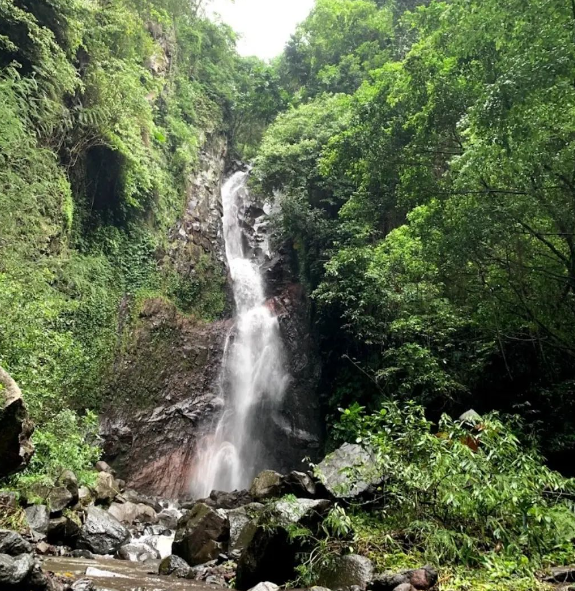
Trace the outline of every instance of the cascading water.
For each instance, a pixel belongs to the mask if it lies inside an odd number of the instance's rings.
[[[289,379],[284,367],[283,350],[277,319],[265,303],[264,286],[258,262],[249,254],[240,222],[251,203],[247,186],[248,172],[236,172],[225,184],[222,189],[224,239],[228,265],[230,270],[237,313],[235,328],[225,347],[220,386],[225,408],[214,430],[200,442],[193,473],[192,492],[196,498],[207,497],[212,490],[231,491],[248,487],[257,472],[267,467],[268,453],[261,444],[259,433],[281,401]]]

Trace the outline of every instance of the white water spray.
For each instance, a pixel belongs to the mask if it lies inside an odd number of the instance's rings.
[[[222,189],[224,239],[228,264],[230,270],[237,313],[234,337],[226,343],[221,376],[221,393],[224,400],[224,410],[213,432],[200,442],[193,473],[192,494],[197,498],[207,497],[212,490],[229,491],[247,488],[256,474],[267,467],[268,455],[258,436],[274,410],[281,401],[289,379],[284,367],[282,345],[277,319],[265,304],[264,285],[258,264],[247,252],[241,221],[250,205],[250,197],[247,188],[248,172],[238,172],[227,181]]]

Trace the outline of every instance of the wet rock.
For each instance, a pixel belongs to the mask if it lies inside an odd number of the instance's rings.
[[[170,530],[175,530],[178,522],[182,515],[181,511],[174,508],[168,508],[162,510],[157,516],[158,523],[164,527]]]
[[[62,486],[51,488],[45,500],[49,507],[51,516],[52,515],[61,513],[65,509],[71,506],[75,501],[73,495],[68,490],[68,489]]]
[[[37,554],[42,555],[56,554],[55,553],[55,548],[51,545],[44,541],[42,541],[37,544],[35,549]]]
[[[74,546],[80,534],[81,523],[78,517],[74,519],[69,516],[61,516],[56,518],[50,519],[47,532],[47,538],[49,543],[53,544]]]
[[[416,589],[409,583],[403,583],[394,588],[394,591],[416,591]]]
[[[75,549],[70,553],[70,557],[75,558],[94,559],[94,555],[89,551],[84,549]]]
[[[178,556],[172,555],[162,560],[159,566],[159,574],[164,576],[173,575],[180,578],[189,578],[191,567],[187,563],[187,562]]]
[[[85,521],[81,529],[77,544],[78,549],[85,549],[89,550],[95,554],[103,555],[115,553],[130,537],[128,530],[116,519],[105,511],[95,506],[91,506],[86,509],[86,516]]]
[[[323,499],[295,499],[293,500],[283,500],[275,502],[268,511],[274,523],[285,527],[297,523],[305,524],[308,527],[320,521],[332,505],[331,501]]]
[[[313,586],[308,590],[311,591],[331,591],[329,588],[320,586]]]
[[[70,470],[65,470],[60,476],[56,482],[57,486],[64,487],[72,496],[72,502],[74,503],[78,501],[79,495],[79,489],[78,480],[75,474]]]
[[[26,519],[29,527],[33,534],[36,534],[35,538],[40,539],[47,535],[50,518],[48,508],[44,505],[33,505],[26,508],[25,511]]]
[[[244,506],[253,502],[254,500],[248,491],[244,490],[245,491],[235,491],[230,493],[218,491],[212,491],[209,498],[202,501],[206,504],[213,507],[223,509],[235,509]]]
[[[78,501],[81,506],[85,507],[90,505],[90,504],[94,503],[95,499],[95,495],[93,491],[87,487],[83,486],[79,487],[78,494]]]
[[[545,582],[554,583],[564,583],[575,582],[575,566],[568,566],[566,567],[552,567],[549,575],[543,579]]]
[[[155,560],[160,557],[158,551],[148,544],[136,541],[125,545],[120,548],[117,554],[118,559],[134,562],[144,562],[147,560]]]
[[[5,554],[11,556],[17,556],[23,554],[28,554],[32,552],[32,545],[24,539],[20,534],[10,530],[0,529],[0,554]]]
[[[317,488],[313,479],[306,473],[296,471],[292,471],[282,479],[282,494],[292,494],[299,498],[314,498],[317,494]]]
[[[115,471],[109,464],[104,461],[97,461],[95,465],[95,469],[99,472],[103,472],[108,473],[112,475],[115,475]]]
[[[250,542],[257,529],[257,518],[264,508],[264,505],[257,503],[252,503],[248,505],[227,511],[230,528],[230,534],[228,548],[230,552],[243,550]]]
[[[152,524],[157,522],[157,516],[155,510],[150,506],[142,504],[135,504],[129,501],[124,503],[112,503],[109,509],[109,513],[122,523],[131,525],[136,522]]]
[[[35,562],[31,554],[23,554],[14,557],[6,554],[0,554],[0,589],[15,587],[24,584],[31,574],[35,566]]]
[[[30,440],[33,430],[33,425],[29,419],[27,410],[20,389],[17,384],[4,369],[0,366],[0,383],[3,387],[0,393],[0,457],[2,461],[0,465],[0,478],[8,476],[25,468],[34,453],[34,448]]]
[[[346,587],[357,586],[363,590],[367,589],[374,576],[374,570],[372,562],[368,558],[358,555],[353,554],[340,557],[336,560],[334,564],[320,572],[318,583],[323,586],[333,589],[348,588]]]
[[[220,554],[223,548],[223,543],[229,539],[229,522],[226,515],[222,510],[214,509],[202,503],[199,503],[179,521],[173,546],[173,553],[182,558],[190,565],[199,565],[214,559]]]
[[[97,591],[96,587],[92,581],[88,579],[80,579],[72,584],[71,591]]]
[[[250,590],[251,591],[277,591],[279,590],[279,586],[271,582],[262,582],[257,585]]]
[[[425,591],[434,587],[438,580],[438,573],[432,566],[427,565],[419,569],[404,570],[397,573],[388,572],[380,574],[376,574],[368,587],[370,591],[396,591],[402,585],[410,586],[416,589]]]
[[[244,550],[238,562],[236,577],[236,588],[242,591],[250,589],[262,581],[270,581],[281,586],[293,578],[295,573],[297,546],[290,543],[288,534],[282,527],[274,530],[258,527],[251,540]]]
[[[118,485],[113,475],[108,472],[102,471],[98,473],[97,481],[94,490],[96,503],[103,504],[110,504],[120,492]]]
[[[366,492],[384,480],[371,454],[359,445],[346,443],[337,450],[326,457],[316,468],[318,477],[330,494],[337,498],[347,498],[356,497]]]
[[[138,505],[145,505],[153,509],[156,513],[161,512],[164,508],[161,500],[155,497],[148,496],[133,490],[129,489],[123,492],[121,496],[123,501],[132,503]]]
[[[260,473],[254,480],[250,489],[249,493],[252,498],[256,500],[261,500],[281,496],[282,492],[282,476],[277,472],[271,470],[267,470]]]

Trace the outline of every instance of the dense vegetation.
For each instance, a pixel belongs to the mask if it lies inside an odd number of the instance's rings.
[[[21,385],[36,428],[37,453],[30,472],[53,476],[67,460],[77,469],[94,461],[94,451],[81,445],[84,436],[97,430],[97,421],[85,409],[98,409],[118,340],[119,310],[128,318],[144,297],[171,298],[183,312],[208,321],[222,314],[225,303],[223,271],[206,255],[194,262],[197,272],[192,277],[179,274],[165,253],[169,229],[184,208],[188,184],[198,165],[200,151],[219,137],[235,135],[243,147],[254,141],[246,130],[251,116],[265,116],[247,109],[246,99],[265,78],[268,67],[256,60],[244,61],[235,54],[234,32],[203,17],[201,2],[182,3],[169,0],[84,0],[24,1],[10,0],[0,3],[0,287],[0,363]],[[57,442],[65,431],[68,445],[63,448]]]
[[[273,64],[236,56],[233,31],[204,17],[201,0],[0,0],[0,363],[21,385],[35,424],[36,456],[16,485],[54,479],[66,466],[87,482],[96,457],[97,414],[115,353],[123,346],[121,327],[133,320],[144,298],[162,297],[201,322],[218,318],[226,307],[222,271],[207,254],[194,262],[195,274],[183,276],[167,255],[169,230],[181,212],[201,151],[225,136],[232,155],[254,160],[254,186],[279,204],[278,240],[291,242],[301,278],[313,297],[315,326],[324,362],[323,389],[333,444],[350,440],[368,446],[386,480],[372,506],[336,506],[311,554],[302,558],[301,583],[312,583],[318,567],[335,554],[357,550],[372,556],[381,569],[430,561],[446,566],[445,579],[453,589],[536,589],[535,569],[572,560],[575,531],[573,482],[546,467],[544,456],[566,473],[573,473],[571,455],[575,450],[575,84],[575,19],[571,3],[557,0],[320,0]],[[464,422],[452,419],[473,406],[483,417]]]
[[[314,12],[300,27],[277,65],[283,87],[291,91],[291,106],[267,131],[255,165],[260,187],[268,194],[282,190],[283,233],[293,240],[302,277],[313,292],[326,362],[331,408],[356,402],[373,407],[389,396],[418,400],[437,418],[443,410],[459,414],[471,407],[480,412],[495,409],[524,416],[528,432],[537,435],[547,455],[558,462],[573,452],[575,320],[574,297],[575,241],[573,138],[574,21],[571,5],[558,1],[514,2],[451,0],[446,2],[347,0],[318,0]]]
[[[302,279],[313,296],[317,332],[324,361],[324,388],[333,434],[371,446],[389,478],[383,509],[367,516],[361,506],[343,521],[350,546],[363,545],[384,553],[388,562],[426,558],[455,565],[448,584],[460,588],[538,588],[532,573],[547,560],[570,560],[573,554],[572,482],[545,468],[537,446],[556,468],[573,475],[575,312],[575,222],[574,105],[575,23],[571,3],[548,0],[530,2],[487,0],[318,0],[310,17],[302,23],[275,65],[290,105],[267,130],[255,161],[254,187],[269,196],[279,193],[278,239],[292,242]],[[469,440],[469,427],[451,419],[472,408],[484,415],[479,431]],[[463,565],[486,568],[470,583],[456,570]],[[318,547],[309,562],[329,555],[330,535]],[[338,408],[348,409],[339,423]],[[490,412],[516,416],[508,420]]]

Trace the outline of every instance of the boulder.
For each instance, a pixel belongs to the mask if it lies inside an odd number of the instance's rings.
[[[243,550],[250,542],[257,529],[257,518],[264,508],[264,505],[257,503],[252,503],[239,508],[228,510],[227,513],[230,529],[230,535],[228,547],[228,551],[230,552]]]
[[[212,491],[209,498],[201,501],[208,505],[216,508],[227,509],[235,509],[244,506],[253,502],[253,498],[248,491],[244,490],[245,491],[234,491],[229,493],[218,491]]]
[[[142,494],[130,489],[123,491],[121,496],[121,500],[126,502],[130,502],[137,505],[145,505],[152,508],[156,513],[161,512],[164,508],[160,499]]]
[[[89,505],[94,503],[95,499],[95,493],[88,487],[83,486],[78,488],[78,500],[79,504],[83,507],[89,506]]]
[[[191,567],[181,558],[179,556],[171,555],[162,560],[159,566],[159,574],[164,576],[173,575],[180,578],[190,578]]]
[[[14,557],[9,555],[0,553],[0,589],[13,588],[25,585],[30,577],[35,566],[34,557],[30,554],[23,554]]]
[[[371,560],[363,556],[352,554],[340,557],[331,565],[321,571],[318,580],[318,584],[333,589],[346,588],[356,586],[366,591],[374,576],[374,568]]]
[[[45,499],[52,515],[60,513],[70,506],[76,501],[68,489],[63,486],[59,486],[51,489]]]
[[[336,498],[349,498],[356,497],[366,492],[383,481],[381,471],[377,468],[374,457],[369,452],[359,445],[346,443],[337,450],[327,456],[316,468],[316,474],[329,493]]]
[[[262,582],[257,585],[250,590],[251,591],[277,591],[279,590],[279,586],[271,582]]]
[[[181,518],[178,524],[173,545],[173,553],[183,559],[192,566],[202,564],[218,557],[223,548],[223,543],[229,539],[229,522],[224,510],[214,509],[202,503],[197,503],[193,509]]]
[[[29,419],[27,410],[20,389],[17,384],[4,369],[0,366],[0,457],[2,461],[0,465],[0,479],[22,470],[27,466],[34,452],[34,447],[30,440],[33,430],[33,425]]]
[[[113,475],[108,472],[102,471],[98,473],[97,480],[94,490],[95,492],[95,502],[101,504],[110,504],[116,497],[119,493],[119,487]]]
[[[74,546],[80,534],[81,523],[79,518],[76,514],[74,518],[67,516],[62,516],[50,519],[47,531],[47,536],[48,542],[52,544]]]
[[[77,502],[79,498],[79,489],[78,480],[75,474],[70,470],[65,470],[56,481],[57,486],[65,487],[72,496],[73,504]]]
[[[115,553],[130,537],[128,530],[116,519],[111,515],[105,511],[95,506],[91,506],[86,509],[86,516],[85,521],[80,531],[77,546],[80,549],[85,549],[89,550],[95,554],[103,555]]]
[[[418,569],[404,570],[397,573],[388,572],[375,575],[368,588],[372,591],[396,591],[403,585],[419,590],[426,591],[432,588],[437,584],[438,578],[438,573],[432,566],[428,565]]]
[[[32,545],[24,539],[20,534],[10,530],[0,529],[0,554],[5,554],[11,556],[17,556],[23,554],[28,554],[32,552]]]
[[[276,502],[269,508],[266,511],[271,517],[273,523],[286,527],[292,524],[301,524],[310,527],[321,520],[321,518],[325,515],[332,505],[331,501],[323,499],[294,499],[292,500],[281,500]]]
[[[50,518],[48,507],[44,505],[33,505],[25,508],[25,513],[28,526],[35,538],[36,539],[41,539],[47,535]]]
[[[286,528],[297,524],[312,528],[317,525],[332,503],[328,500],[298,499],[288,500],[284,499],[276,502],[265,508],[261,515],[260,521],[264,522],[267,527],[257,526],[254,532],[250,532],[250,538],[245,547],[238,562],[236,577],[236,584],[238,589],[243,590],[249,589],[262,581],[270,581],[281,586],[295,577],[296,555],[303,550],[297,542],[290,543],[289,535]]]
[[[262,581],[269,581],[279,585],[282,585],[294,578],[297,562],[296,557],[298,550],[297,544],[290,544],[288,533],[283,528],[271,529],[258,527],[254,533],[251,540],[242,553],[238,563],[236,574],[236,588],[242,591],[250,589]]]
[[[554,567],[550,569],[550,574],[542,580],[546,582],[553,583],[566,583],[575,582],[575,567],[571,566],[567,566],[565,567]]]
[[[160,558],[158,551],[147,543],[135,541],[122,546],[117,553],[118,559],[134,562],[144,562],[148,560],[155,560]]]
[[[299,498],[314,498],[317,494],[317,488],[313,479],[306,473],[296,471],[292,471],[282,479],[282,494],[292,494]]]
[[[108,473],[112,475],[115,475],[115,471],[104,461],[100,461],[96,462],[95,467],[96,471]]]
[[[158,523],[164,527],[170,530],[175,530],[177,527],[178,520],[182,517],[182,513],[178,509],[172,508],[166,508],[161,511],[157,516]]]
[[[115,517],[120,522],[131,525],[136,522],[151,524],[156,523],[158,519],[155,510],[150,506],[142,504],[136,504],[128,501],[124,503],[112,503],[109,509],[109,513]]]
[[[259,500],[282,496],[282,476],[277,472],[271,470],[267,470],[260,473],[254,480],[249,492],[250,496],[255,500]]]

